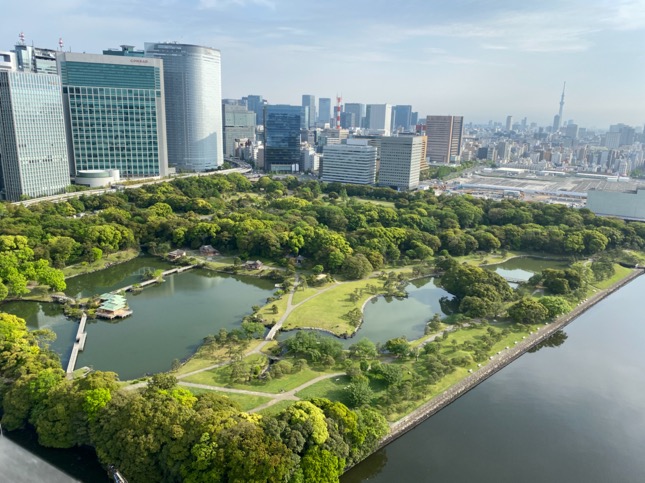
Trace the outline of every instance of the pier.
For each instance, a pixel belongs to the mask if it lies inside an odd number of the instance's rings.
[[[76,364],[78,356],[79,351],[83,351],[85,344],[87,336],[87,332],[85,331],[87,318],[87,316],[84,312],[80,321],[75,340],[71,353],[66,372],[68,377],[71,377],[71,375],[74,371]]]

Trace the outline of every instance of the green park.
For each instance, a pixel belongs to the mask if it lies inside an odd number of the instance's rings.
[[[135,481],[186,479],[210,472],[213,481],[336,481],[342,472],[374,451],[394,424],[491,367],[502,367],[520,353],[566,343],[566,334],[559,330],[581,311],[638,274],[645,259],[645,224],[601,217],[560,205],[477,199],[466,196],[436,196],[431,192],[400,193],[387,189],[264,177],[253,183],[238,174],[176,180],[97,196],[84,195],[60,203],[0,204],[0,300],[4,301],[0,322],[0,397],[3,429],[33,428],[41,444],[57,448],[91,445],[102,462],[115,463]],[[98,323],[91,319],[88,353],[100,350],[116,330],[136,331],[136,324],[158,324],[144,335],[161,369],[131,369],[132,378],[106,370],[64,372],[51,329],[31,329],[7,308],[44,303],[48,317],[56,311],[46,305],[57,296],[70,317],[95,313],[95,295],[145,281],[154,281],[139,294],[127,295],[134,310],[132,322]],[[384,316],[376,321],[375,306],[382,310],[392,303],[402,304],[396,324]],[[165,320],[142,320],[150,306],[159,305],[170,314]],[[171,356],[178,340],[190,333],[188,357]],[[240,443],[254,448],[254,457],[244,462],[233,449]],[[160,277],[164,269],[193,266],[195,271]],[[191,318],[215,317],[193,334]],[[227,290],[215,311],[208,307],[208,298]],[[388,337],[366,338],[377,325]],[[431,300],[419,305],[419,293],[432,293]],[[82,281],[94,276],[96,292]],[[407,310],[420,330],[406,324]],[[126,356],[134,362],[136,350]]]

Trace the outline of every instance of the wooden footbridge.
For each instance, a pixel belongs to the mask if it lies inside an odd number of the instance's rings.
[[[136,284],[129,285],[125,287],[112,291],[112,293],[127,292],[137,289],[143,288],[148,286],[153,285],[159,282],[159,278],[154,278],[149,280]],[[176,268],[169,270],[163,272],[160,276],[161,277],[177,273],[182,273],[186,271],[199,266],[195,264]]]
[[[79,352],[84,350],[84,348],[87,336],[86,327],[87,316],[84,312],[81,317],[74,344],[72,349],[66,372],[68,377],[71,377],[71,375],[74,371],[76,364]]]

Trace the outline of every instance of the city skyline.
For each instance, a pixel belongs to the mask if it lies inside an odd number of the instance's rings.
[[[299,105],[302,94],[333,98],[337,91],[348,102],[409,105],[422,114],[459,114],[474,123],[503,122],[508,114],[549,126],[558,110],[562,82],[567,81],[567,95],[563,123],[573,118],[579,125],[604,129],[618,121],[641,127],[645,121],[645,102],[637,82],[645,75],[645,54],[640,47],[645,27],[645,0],[543,2],[534,6],[502,0],[492,4],[462,0],[444,6],[419,2],[412,8],[397,8],[383,1],[342,3],[334,1],[316,3],[274,0],[200,0],[187,3],[171,0],[157,2],[118,0],[109,4],[94,4],[86,0],[63,0],[52,10],[43,0],[31,0],[27,5],[13,3],[4,8],[3,16],[16,30],[2,29],[2,49],[8,50],[15,44],[22,29],[28,44],[55,49],[61,36],[67,51],[97,53],[106,48],[128,43],[142,48],[145,41],[174,41],[212,47],[222,51],[222,93],[224,98],[240,98],[250,93],[262,94],[270,103]]]

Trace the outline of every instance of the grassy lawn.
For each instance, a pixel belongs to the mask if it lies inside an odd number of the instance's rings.
[[[609,278],[592,284],[595,288],[602,290],[606,289],[629,275],[633,270],[617,264],[614,264],[615,272],[613,276]]]
[[[269,407],[259,411],[259,414],[266,416],[276,415],[293,404],[296,401],[290,400],[283,400],[285,401],[280,401]]]
[[[347,376],[338,376],[338,377],[326,379],[304,389],[295,394],[302,399],[321,398],[327,398],[334,401],[339,401],[346,404],[344,389],[350,382],[350,378]]]
[[[414,348],[419,346],[428,339],[434,336],[438,333],[442,331],[447,327],[445,324],[441,324],[439,331],[431,333],[427,335],[425,335],[418,339],[411,341],[410,342],[411,347]]]
[[[319,288],[306,288],[305,290],[301,290],[297,289],[294,293],[292,301],[293,305],[297,305],[298,304],[307,298],[320,292]]]
[[[71,265],[62,269],[66,279],[79,275],[104,269],[110,264],[117,263],[121,263],[135,258],[139,255],[139,251],[134,249],[126,250],[104,255],[102,259],[91,263],[79,264]]]
[[[370,203],[390,208],[394,208],[394,202],[385,201],[355,197],[351,197],[354,199],[359,201],[363,203]]]
[[[290,314],[284,324],[284,329],[291,329],[305,327],[314,327],[329,330],[337,335],[350,334],[355,330],[343,316],[355,308],[361,308],[364,302],[374,295],[364,292],[357,302],[353,302],[348,298],[355,289],[363,289],[370,284],[376,285],[380,289],[383,282],[375,278],[357,281],[347,282],[330,289],[297,308]]]
[[[260,309],[258,313],[262,318],[268,321],[272,321],[276,322],[285,314],[288,302],[288,294],[284,294],[281,299],[267,304]],[[274,304],[277,308],[277,312],[275,314],[272,308]]]
[[[52,292],[50,291],[48,286],[40,285],[37,285],[29,287],[29,293],[20,297],[14,299],[16,300],[35,301],[50,302],[52,301],[51,296]],[[6,300],[10,300],[13,298],[9,298]],[[62,292],[57,292],[60,294]]]
[[[222,347],[214,345],[204,345],[199,348],[197,352],[176,371],[176,375],[181,375],[216,364],[227,361],[229,358],[229,351],[227,347]],[[243,349],[244,352],[249,352],[262,342],[261,340],[252,340],[247,342]]]
[[[242,411],[247,411],[270,401],[271,397],[266,397],[251,395],[231,393],[228,392],[211,390],[182,386],[183,387],[190,390],[193,394],[198,395],[206,393],[213,393],[220,396],[224,396],[237,403],[240,407]]]
[[[499,264],[518,256],[529,255],[525,253],[508,251],[504,257],[499,253],[475,253],[464,256],[453,257],[460,263],[466,262],[475,265],[490,264]]]
[[[231,383],[229,378],[230,370],[228,367],[222,367],[190,376],[184,379],[185,381],[202,384],[263,392],[277,394],[283,391],[289,391],[325,373],[313,370],[308,368],[298,373],[285,376],[265,382],[261,381],[253,381],[247,384]]]

